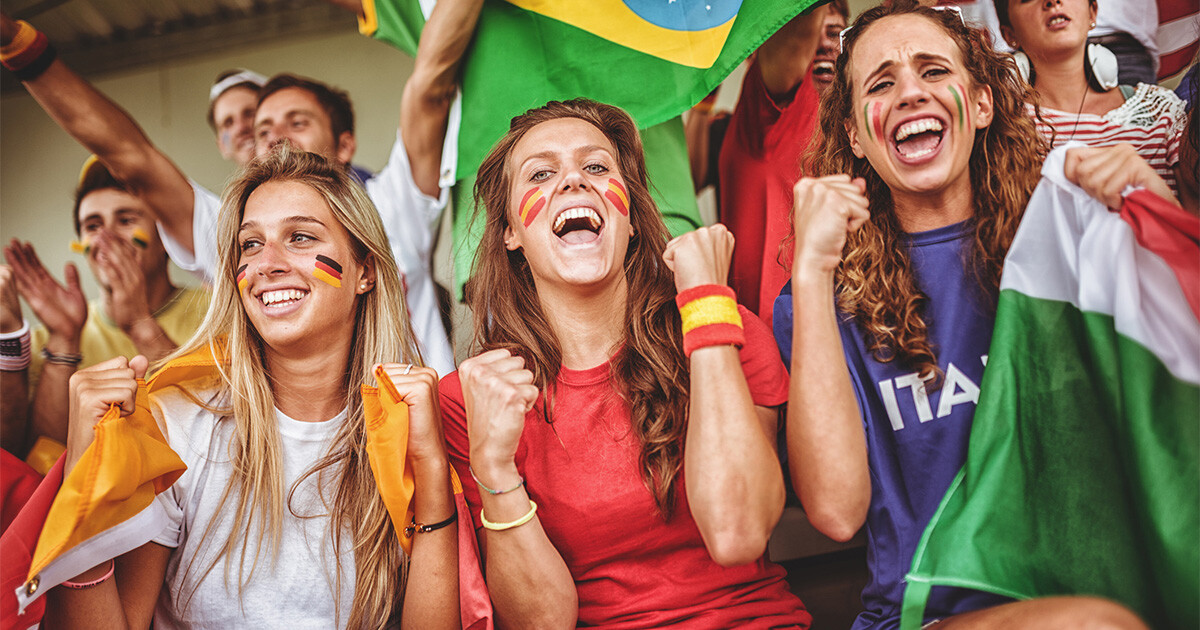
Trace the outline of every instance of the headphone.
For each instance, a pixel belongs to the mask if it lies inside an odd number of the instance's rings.
[[[1100,44],[1092,43],[1087,46],[1084,67],[1085,75],[1089,85],[1097,91],[1103,92],[1118,86],[1118,62],[1115,54]],[[1032,86],[1036,78],[1035,72],[1027,55],[1022,51],[1018,50],[1013,55],[1021,77]]]

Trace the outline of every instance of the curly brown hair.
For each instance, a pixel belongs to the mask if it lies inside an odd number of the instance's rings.
[[[631,240],[623,263],[628,289],[625,307],[623,349],[612,358],[610,378],[631,407],[632,428],[641,445],[640,459],[642,480],[654,496],[660,515],[669,520],[676,500],[676,481],[682,465],[689,393],[689,368],[683,351],[680,316],[674,300],[676,293],[673,275],[661,260],[670,235],[650,194],[641,139],[633,120],[622,109],[586,99],[554,101],[513,118],[509,132],[498,142],[479,168],[474,193],[476,209],[487,213],[468,298],[475,317],[475,344],[483,351],[502,348],[524,358],[534,377],[534,382],[544,394],[541,405],[544,418],[552,423],[554,385],[563,359],[559,341],[540,306],[535,284],[523,251],[508,251],[503,240],[510,221],[509,200],[511,185],[510,153],[523,136],[538,124],[562,118],[576,118],[592,124],[608,138],[616,150],[616,160],[630,198],[629,218],[635,235]]]
[[[994,51],[983,31],[966,27],[956,13],[923,7],[910,0],[901,0],[865,11],[844,35],[842,51],[836,62],[834,82],[822,99],[819,115],[824,132],[814,145],[807,172],[820,176],[845,173],[864,179],[872,217],[861,229],[848,236],[841,263],[836,272],[838,309],[856,320],[872,337],[871,348],[877,361],[895,361],[924,375],[940,376],[923,311],[928,298],[917,287],[902,238],[905,234],[895,213],[890,190],[867,160],[855,156],[847,133],[835,133],[854,117],[853,94],[847,69],[857,41],[878,19],[907,13],[923,16],[941,27],[954,40],[973,84],[967,90],[989,85],[993,99],[993,119],[987,127],[976,130],[968,169],[975,205],[973,242],[967,264],[987,299],[993,303],[998,292],[1002,264],[1028,200],[1040,177],[1040,166],[1048,150],[1025,106],[1036,101],[1032,91],[1017,75],[1012,56]]]

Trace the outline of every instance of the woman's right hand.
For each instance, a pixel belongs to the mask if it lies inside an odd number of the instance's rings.
[[[524,426],[525,416],[536,402],[539,392],[533,384],[533,373],[525,368],[524,359],[505,350],[499,349],[486,352],[465,361],[460,365],[459,370],[468,424],[468,434],[471,447],[471,465],[476,474],[490,487],[509,487],[509,480],[495,477],[515,473],[514,462],[517,448]]]
[[[70,377],[69,394],[70,399],[68,439],[64,476],[69,474],[93,440],[95,426],[113,404],[119,405],[123,416],[131,414],[135,408],[137,381],[145,376],[149,361],[143,356],[139,355],[130,360],[119,356],[77,372]]]
[[[817,178],[803,178],[794,185],[793,215],[795,230],[795,244],[794,273],[803,270],[832,273],[840,263],[847,234],[857,230],[870,218],[864,180],[857,178],[853,180],[847,175],[834,175]]]

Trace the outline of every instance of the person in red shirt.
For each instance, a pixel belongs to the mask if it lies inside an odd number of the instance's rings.
[[[614,107],[582,99],[552,103],[519,116],[480,167],[475,202],[488,213],[475,268],[479,290],[471,295],[479,353],[442,381],[439,391],[448,451],[476,520],[498,624],[506,627],[707,628],[807,628],[811,619],[800,600],[788,591],[783,569],[769,562],[763,551],[785,505],[783,479],[775,448],[780,405],[786,401],[787,375],[764,324],[738,305],[725,282],[734,239],[722,225],[701,229],[671,240],[650,196],[640,140],[631,117]]]

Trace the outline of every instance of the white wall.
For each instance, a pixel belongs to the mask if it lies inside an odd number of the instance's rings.
[[[133,115],[149,136],[188,176],[219,193],[235,167],[221,159],[205,119],[209,86],[219,72],[232,67],[247,67],[269,76],[284,71],[310,76],[347,90],[355,103],[358,150],[354,161],[373,170],[383,167],[395,136],[402,86],[412,70],[412,60],[401,52],[358,34],[352,17],[329,27],[330,35],[278,41],[169,64],[153,64],[131,72],[92,78],[94,85]],[[70,252],[67,245],[75,238],[71,220],[72,192],[87,152],[54,124],[26,92],[0,98],[0,237],[6,245],[13,237],[31,241],[53,275],[60,278],[64,264],[72,260],[80,269],[86,295],[96,297],[97,288],[81,256]],[[174,268],[174,278],[193,285],[191,276]]]

